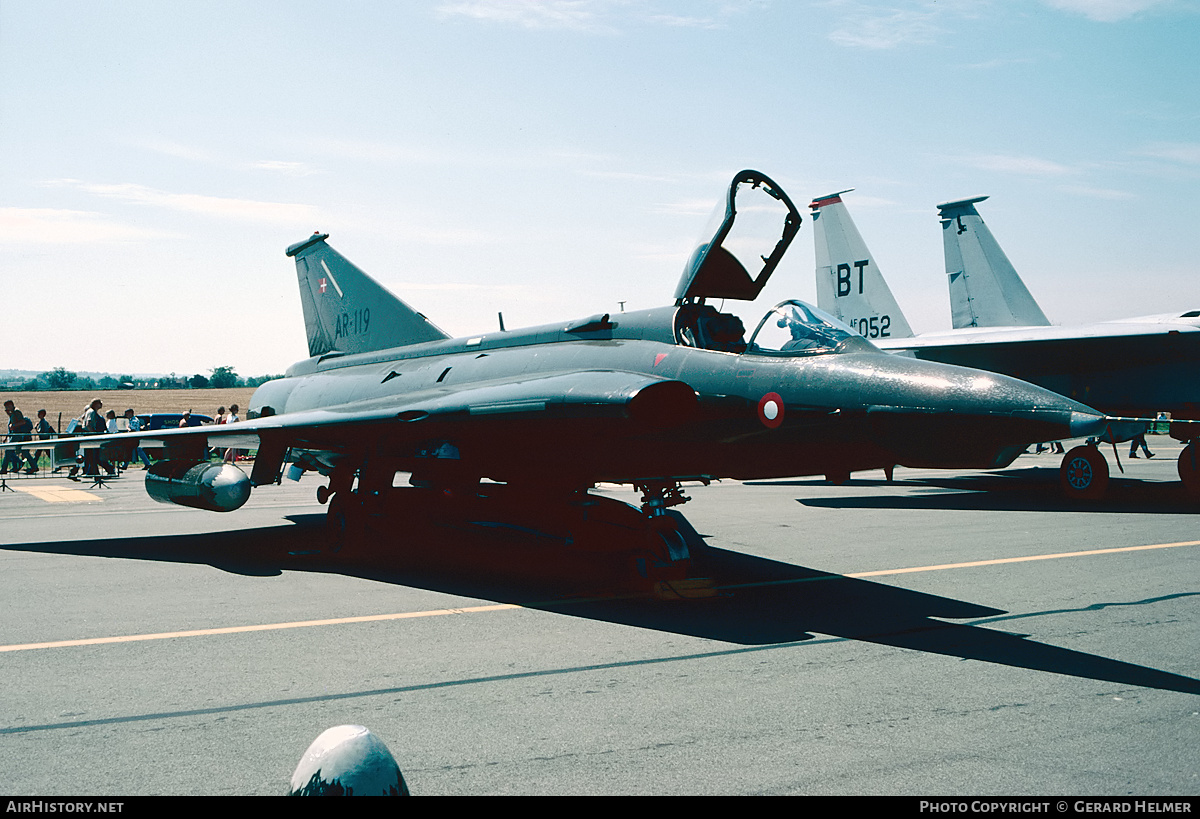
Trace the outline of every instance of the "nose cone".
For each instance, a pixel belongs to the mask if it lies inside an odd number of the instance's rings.
[[[1109,427],[1104,416],[1096,411],[1086,407],[1084,411],[1071,411],[1069,426],[1071,433],[1069,438],[1077,438],[1097,436],[1103,433]]]
[[[937,398],[953,412],[976,415],[982,418],[1024,420],[1029,425],[1013,424],[1012,429],[1021,431],[1025,443],[1075,438],[1097,434],[1105,427],[1105,415],[1079,402],[1033,384],[1009,376],[948,365],[937,365],[953,371],[947,374],[950,384]]]
[[[1030,443],[1090,436],[1105,428],[1104,416],[1092,408],[1032,384],[1011,377],[983,371],[886,354],[880,355],[847,356],[837,364],[844,387],[843,397],[848,403],[857,395],[867,413],[874,439],[897,455],[897,463],[912,466],[990,468],[1008,465]]]

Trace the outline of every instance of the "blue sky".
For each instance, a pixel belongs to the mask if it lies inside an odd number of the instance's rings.
[[[751,315],[786,297],[815,298],[812,236],[805,206],[813,197],[852,187],[846,203],[916,331],[946,330],[950,320],[935,203],[987,193],[980,211],[1052,322],[1065,324],[1199,307],[1195,214],[1200,184],[1200,3],[1194,0],[960,0],[952,2],[579,0],[312,3],[300,2],[0,2],[0,276],[8,320],[0,367],[192,374],[229,364],[245,376],[280,371],[307,354],[293,267],[283,249],[319,228],[335,247],[454,335],[493,329],[500,310],[509,328],[666,303],[712,206],[735,171],[751,166],[777,179],[807,215],[800,236]]]

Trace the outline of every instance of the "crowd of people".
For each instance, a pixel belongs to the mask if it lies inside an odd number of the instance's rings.
[[[7,441],[15,443],[47,441],[53,438],[141,431],[143,422],[131,407],[124,410],[124,429],[114,410],[104,410],[102,399],[94,398],[61,434],[47,418],[45,409],[38,410],[36,424],[16,407],[13,399],[5,400],[3,405],[7,418]],[[143,465],[143,470],[151,468],[153,461],[142,447],[136,446],[129,450],[121,450],[129,459],[114,463],[107,455],[104,447],[82,448],[82,455],[70,469],[68,477],[78,481],[79,475],[98,476],[102,471],[110,477],[136,461]],[[38,472],[41,456],[46,456],[53,468],[52,449],[30,447],[14,447],[5,451],[0,474],[14,472],[32,475]],[[229,408],[221,406],[210,423],[222,425],[239,421],[239,406],[233,403]],[[187,409],[181,415],[176,426],[183,428],[207,423]],[[210,450],[227,462],[233,462],[244,456],[246,451],[231,448],[222,450]]]

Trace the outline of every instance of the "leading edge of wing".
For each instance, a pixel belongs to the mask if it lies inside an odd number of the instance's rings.
[[[395,422],[416,423],[434,419],[454,420],[461,423],[504,416],[569,414],[573,417],[617,417],[660,428],[685,422],[699,403],[695,391],[685,382],[614,370],[590,370],[501,380],[456,388],[446,387],[409,394],[256,418],[231,424],[139,432],[130,432],[3,443],[0,450],[19,447],[30,448],[69,443],[91,448],[112,442],[154,447],[197,437],[219,440],[221,446],[256,448],[264,435],[298,448],[309,442],[328,448],[363,444],[360,437],[340,434],[356,427]]]
[[[331,427],[399,421],[416,424],[436,420],[468,424],[491,418],[523,416],[617,417],[660,427],[685,422],[699,403],[695,391],[684,382],[617,370],[589,370],[510,378],[459,387],[442,387],[405,395],[363,401],[276,416],[258,421],[277,422],[259,427],[265,434],[269,428],[326,439]]]

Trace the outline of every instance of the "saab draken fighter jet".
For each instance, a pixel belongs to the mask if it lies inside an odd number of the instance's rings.
[[[715,227],[690,255],[672,305],[453,339],[348,261],[318,233],[286,249],[297,267],[310,356],[255,391],[247,420],[230,425],[74,439],[75,445],[162,446],[165,458],[148,471],[147,490],[160,501],[221,511],[238,508],[254,487],[279,481],[286,462],[329,478],[318,490],[335,542],[379,515],[457,511],[469,522],[510,521],[536,507],[569,529],[595,513],[600,499],[588,491],[599,482],[632,484],[642,492],[641,510],[625,505],[627,528],[649,545],[657,567],[686,565],[688,549],[666,508],[685,502],[682,484],[723,478],[760,479],[813,475],[847,477],[850,471],[893,467],[993,468],[1008,465],[1030,443],[1093,434],[1105,423],[1101,414],[1080,403],[1007,376],[885,354],[836,319],[800,301],[786,301],[767,310],[748,335],[742,319],[713,305],[712,300],[755,300],[802,224],[800,214],[780,187],[759,172],[737,173],[717,209]],[[207,444],[258,449],[251,474],[203,459]],[[410,486],[394,486],[397,474],[407,472]]]
[[[1017,377],[1091,405],[1115,417],[1104,436],[1108,440],[1127,440],[1163,411],[1177,421],[1200,419],[1200,311],[1109,321],[1084,326],[1052,327],[974,207],[983,197],[939,204],[954,330],[914,335],[840,197],[845,191],[813,200],[818,304],[885,349],[918,359],[974,367]],[[1060,480],[1068,494],[1094,498],[1104,494],[1109,472],[1106,460],[1095,446],[1079,446],[1065,454]],[[1173,423],[1171,436],[1190,443],[1179,456],[1178,472],[1189,493],[1200,497],[1200,453],[1195,440],[1200,427],[1193,423]]]

